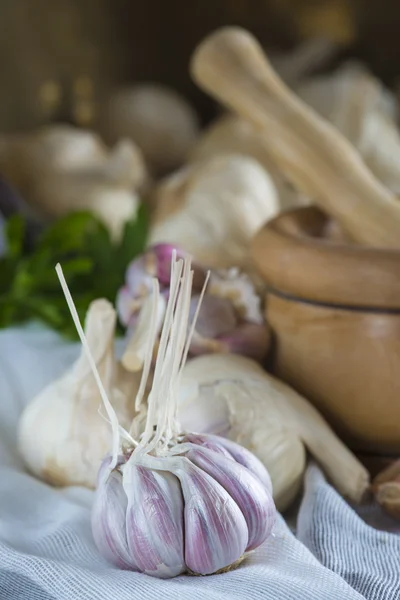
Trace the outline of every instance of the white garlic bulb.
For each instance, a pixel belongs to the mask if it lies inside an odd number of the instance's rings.
[[[325,470],[339,491],[354,501],[359,501],[367,489],[369,478],[367,471],[337,437],[316,409],[292,389],[263,370],[255,361],[239,355],[206,355],[189,360],[183,371],[180,390],[178,417],[182,430],[189,431],[195,428],[198,433],[220,433],[241,444],[255,454],[266,467],[271,477],[275,503],[280,511],[288,507],[300,489],[306,462],[306,449],[310,452]]]
[[[195,260],[212,268],[228,268],[234,266],[245,270],[250,268],[249,246],[254,235],[262,225],[279,211],[279,204],[274,185],[268,174],[259,163],[252,158],[234,154],[217,156],[192,165],[175,174],[161,185],[155,199],[155,213],[148,240],[149,245],[160,243],[175,244],[191,254]]]
[[[22,196],[38,213],[47,218],[57,218],[69,212],[79,210],[90,210],[102,220],[116,240],[121,236],[125,222],[135,217],[139,202],[138,194],[147,184],[147,172],[140,150],[130,141],[122,140],[112,149],[108,148],[96,134],[67,125],[52,125],[27,134],[0,135],[0,170],[5,178],[20,192]]]
[[[391,190],[396,194],[400,193],[399,163],[400,159],[400,135],[397,124],[398,112],[394,96],[360,63],[350,61],[345,63],[334,73],[306,78],[299,82],[295,90],[299,97],[336,126],[339,130],[358,150],[364,161],[374,174]]]
[[[309,200],[289,183],[273,162],[268,147],[264,142],[263,138],[251,124],[235,115],[227,113],[219,117],[204,130],[193,150],[191,156],[192,161],[202,161],[223,155],[235,153],[252,158],[262,165],[272,180],[276,190],[280,211],[300,205],[308,204]]]
[[[97,386],[85,354],[83,352],[73,366],[58,380],[50,384],[29,403],[23,412],[19,423],[18,438],[19,449],[24,461],[31,472],[49,483],[60,486],[69,485],[81,485],[89,487],[95,487],[99,467],[104,456],[109,451],[111,440],[109,423],[99,412],[101,401]],[[114,355],[114,342],[116,315],[112,306],[107,300],[96,300],[89,307],[85,326],[88,343],[91,349],[98,369],[121,423],[126,426],[134,416],[133,402],[129,398],[134,398],[140,383],[134,375],[130,375],[129,382],[120,377]]]
[[[152,173],[156,175],[162,175],[180,166],[185,162],[192,147],[198,136],[199,126],[197,115],[192,107],[178,92],[164,85],[153,83],[142,83],[117,91],[111,96],[105,109],[105,122],[103,126],[109,139],[114,142],[127,137],[132,140],[139,146]]]

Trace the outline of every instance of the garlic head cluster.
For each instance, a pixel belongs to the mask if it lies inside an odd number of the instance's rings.
[[[168,301],[158,349],[152,384],[147,401],[145,427],[138,439],[133,436],[135,420],[128,432],[121,426],[110,402],[103,396],[113,432],[112,452],[104,461],[100,469],[92,516],[93,537],[99,550],[106,559],[121,568],[142,572],[155,577],[168,578],[187,572],[205,575],[232,568],[240,562],[246,553],[256,548],[268,538],[274,524],[276,511],[271,494],[271,481],[262,464],[244,448],[216,436],[201,436],[180,431],[177,419],[178,389],[190,342],[190,303],[193,274],[190,259],[176,260],[175,253],[172,258]],[[142,390],[150,369],[153,348],[157,335],[158,280],[154,279],[152,292],[153,318],[148,324],[150,332],[141,385]],[[141,409],[142,395],[139,390],[135,405],[136,411]]]
[[[189,352],[191,356],[209,353],[236,353],[245,355],[261,361],[265,358],[270,342],[270,332],[262,313],[261,301],[250,278],[236,268],[211,272],[206,292],[202,300],[191,342]],[[130,355],[131,364],[135,363],[139,369],[143,361],[133,356],[133,348],[138,355],[143,353],[135,340],[142,340],[145,345],[146,336],[141,333],[147,330],[147,314],[142,324],[139,317],[145,315],[145,311],[141,312],[143,306],[150,298],[152,277],[157,277],[160,286],[159,309],[159,323],[158,327],[160,331],[165,310],[165,302],[170,292],[169,276],[172,254],[175,250],[182,258],[185,253],[169,244],[156,244],[139,257],[132,261],[126,272],[126,282],[117,295],[116,306],[121,323],[133,332]],[[190,321],[196,312],[202,287],[206,279],[206,270],[200,265],[196,263],[193,267],[194,276],[193,289],[190,305]]]

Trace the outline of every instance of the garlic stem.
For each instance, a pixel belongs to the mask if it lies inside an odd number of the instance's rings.
[[[193,337],[194,337],[195,329],[200,312],[203,301],[208,283],[210,278],[211,273],[209,270],[206,274],[205,280],[200,294],[195,312],[192,321],[187,338],[186,343],[177,377],[176,384],[176,388],[178,391],[180,384],[183,370],[185,366]],[[175,394],[174,417],[175,424],[177,423],[178,407],[178,392]],[[188,303],[188,311],[189,309],[188,317],[190,312],[190,296],[189,294]]]
[[[154,426],[157,425],[158,438],[156,444],[161,437],[161,432],[160,421],[164,421],[164,415],[159,417],[158,424],[156,418],[159,409],[165,408],[166,402],[164,401],[160,407],[160,399],[163,395],[164,372],[169,370],[166,367],[168,344],[172,325],[174,324],[174,314],[180,283],[180,279],[183,268],[183,261],[176,261],[176,255],[174,251],[171,267],[171,281],[170,294],[160,341],[152,388],[148,398],[148,413],[144,435],[143,434],[141,449],[150,444]],[[149,447],[146,451],[150,451]],[[155,445],[153,440],[153,447]]]
[[[120,427],[117,416],[107,395],[99,374],[80,322],[78,314],[63,273],[61,265],[57,263],[56,271],[69,308],[82,345],[84,349],[98,387],[100,395],[106,409],[112,428],[112,460],[110,464],[110,471],[116,466],[117,462],[120,443],[120,436],[119,429]]]
[[[143,370],[139,389],[135,401],[135,410],[139,411],[141,403],[143,398],[151,367],[152,357],[152,353],[158,332],[158,317],[159,297],[160,297],[158,280],[154,279],[153,282],[153,292],[151,298],[151,312],[149,332],[144,359]]]
[[[160,294],[154,295],[154,283],[153,285],[153,294],[150,293],[144,301],[142,306],[132,335],[129,340],[127,347],[122,357],[121,362],[124,368],[132,372],[138,372],[143,368],[146,356],[148,357],[148,344],[151,343],[151,349],[153,349],[155,341],[155,336],[153,342],[152,331],[154,327],[157,336],[163,321],[165,309],[165,300]],[[151,322],[151,328],[148,327]],[[149,359],[151,362],[151,354]]]

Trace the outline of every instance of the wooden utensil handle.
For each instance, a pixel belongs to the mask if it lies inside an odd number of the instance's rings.
[[[385,247],[400,247],[400,203],[371,173],[361,159],[358,153],[336,129],[307,106],[288,89],[273,70],[257,40],[246,30],[235,27],[219,29],[203,41],[195,51],[191,65],[192,76],[201,88],[257,127],[278,166],[293,184],[340,222],[353,239],[361,243]]]

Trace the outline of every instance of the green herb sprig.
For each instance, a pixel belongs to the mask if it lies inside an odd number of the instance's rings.
[[[7,252],[0,260],[0,327],[3,328],[33,320],[41,321],[70,339],[77,339],[77,335],[55,271],[55,265],[59,262],[62,267],[77,308],[79,316],[83,320],[90,302],[97,298],[105,298],[114,303],[118,289],[123,285],[126,269],[131,260],[144,250],[148,231],[148,212],[142,204],[135,219],[126,223],[121,241],[117,244],[113,243],[106,227],[91,212],[79,212],[70,214],[60,219],[46,229],[29,252],[24,248],[25,224],[23,217],[16,215],[7,220],[5,231]]]

